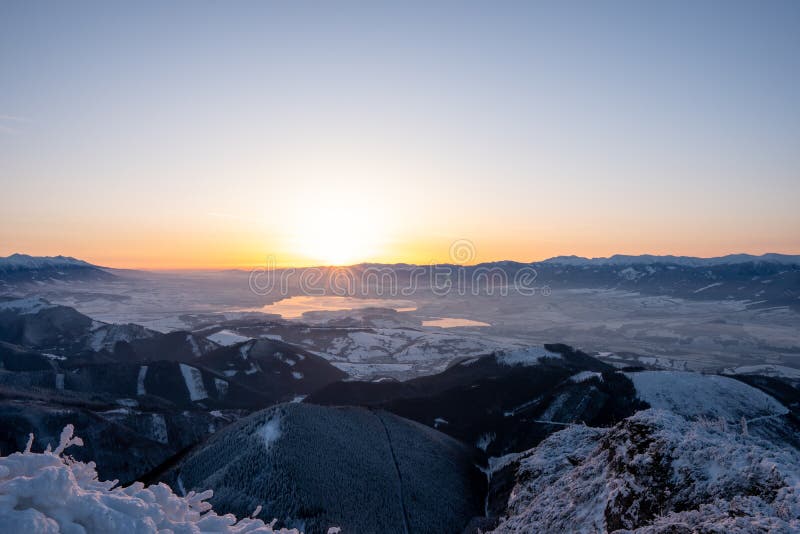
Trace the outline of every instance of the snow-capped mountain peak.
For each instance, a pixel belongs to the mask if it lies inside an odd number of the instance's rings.
[[[5,257],[0,257],[0,268],[13,269],[35,269],[65,267],[96,267],[88,262],[71,257],[59,255],[57,256],[33,256],[19,253],[15,253]]]

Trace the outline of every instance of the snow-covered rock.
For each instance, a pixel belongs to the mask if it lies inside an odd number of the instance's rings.
[[[739,427],[689,420],[671,412],[651,409],[640,412],[609,429],[573,426],[552,435],[517,460],[514,476],[516,483],[510,493],[506,511],[494,532],[767,532],[800,532],[800,454],[794,448],[778,446],[747,433],[746,424]]]

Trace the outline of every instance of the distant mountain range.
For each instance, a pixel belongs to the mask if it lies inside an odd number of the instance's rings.
[[[685,256],[663,255],[614,255],[610,257],[587,258],[573,255],[553,257],[537,263],[577,266],[603,266],[614,265],[618,266],[658,264],[675,265],[691,267],[702,267],[760,262],[767,263],[774,263],[786,265],[800,265],[800,255],[791,255],[771,253],[758,256],[749,254],[731,254],[719,257],[705,258]]]
[[[13,254],[7,257],[0,257],[0,286],[4,283],[11,284],[52,281],[53,280],[102,280],[113,279],[114,275],[107,270],[103,268],[75,258],[63,256],[45,257],[39,257],[22,254]]]
[[[331,276],[301,277],[302,269],[293,270],[295,277],[289,280],[289,290],[297,290],[293,285],[303,278],[303,288],[308,291],[316,282],[322,290],[330,290],[330,277],[346,268],[362,286],[353,287],[357,295],[365,297],[392,295],[383,274],[389,273],[390,282],[403,289],[413,286],[414,291],[434,290],[434,281],[441,283],[441,270],[447,270],[453,291],[464,290],[464,294],[489,293],[489,285],[496,295],[498,285],[518,285],[519,274],[537,290],[574,289],[619,290],[694,300],[735,300],[760,308],[785,307],[800,311],[800,255],[766,254],[759,256],[744,254],[733,254],[715,258],[642,255],[638,256],[616,255],[606,258],[584,258],[576,256],[561,256],[538,262],[528,263],[501,261],[466,266],[460,265],[360,264],[344,268],[321,268]],[[52,281],[93,280],[107,280],[126,275],[124,271],[104,268],[70,257],[35,257],[19,254],[0,259],[0,288],[33,283],[40,284]],[[381,271],[380,278],[367,273],[373,268]]]

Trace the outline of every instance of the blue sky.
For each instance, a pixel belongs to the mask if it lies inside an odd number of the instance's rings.
[[[289,263],[333,262],[330,249],[347,250],[340,261],[440,259],[451,239],[468,238],[477,244],[480,259],[537,259],[557,254],[664,253],[714,255],[729,252],[800,252],[800,2],[321,2],[4,2],[0,10],[0,177],[5,193],[0,201],[0,252],[65,253],[120,266],[221,266],[245,264],[274,253]]]

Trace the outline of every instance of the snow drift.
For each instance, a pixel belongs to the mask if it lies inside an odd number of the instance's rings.
[[[73,437],[73,427],[69,424],[62,433],[60,443],[54,451],[49,447],[42,453],[31,452],[32,434],[25,452],[0,457],[0,532],[22,532],[79,534],[112,532],[121,534],[158,532],[189,533],[297,533],[297,530],[278,530],[258,519],[237,519],[233,514],[217,515],[207,501],[214,494],[210,490],[199,493],[191,492],[184,497],[178,496],[164,483],[148,487],[138,482],[126,487],[117,486],[117,481],[99,481],[94,462],[86,463],[79,462],[64,454],[66,447],[83,445],[82,439]]]

